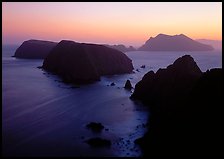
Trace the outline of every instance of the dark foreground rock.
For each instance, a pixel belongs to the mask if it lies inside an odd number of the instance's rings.
[[[222,115],[222,85],[222,69],[212,69],[201,74],[195,66],[194,64],[192,69],[186,70],[183,73],[171,74],[176,76],[174,79],[170,77],[170,74],[167,74],[159,76],[151,72],[143,77],[144,84],[142,83],[141,87],[146,87],[146,89],[134,97],[144,102],[150,107],[149,129],[143,138],[138,139],[134,142],[140,145],[143,151],[143,156],[223,156],[223,139],[222,130],[223,126]],[[183,83],[179,83],[178,87],[169,80],[180,79],[180,76],[186,73],[190,77],[186,79],[196,80],[188,85],[191,89],[187,89],[186,87],[180,87]],[[169,85],[172,83],[170,90],[171,95],[166,94],[170,98],[169,102],[164,102],[158,101],[165,99],[163,94],[159,94]],[[161,81],[161,78],[168,83],[160,83],[161,87],[156,90],[148,86],[152,86],[153,80]],[[157,93],[158,100],[154,101],[154,103],[150,102],[146,98],[148,97],[151,101],[153,93]],[[186,93],[179,95],[177,92],[181,93],[182,91]],[[147,93],[147,89],[151,89],[149,94]],[[176,70],[175,65],[173,65],[175,71]],[[188,64],[183,66],[188,67]],[[182,63],[183,60],[178,61]]]
[[[100,76],[105,75],[111,75],[118,74],[131,73],[133,69],[132,61],[123,53],[117,50],[112,49],[102,45],[90,44],[82,43],[78,43],[71,41],[62,40],[54,47],[50,53],[45,59],[43,63],[43,68],[49,71],[54,72],[60,76],[64,79],[64,81],[76,83],[88,83],[100,80]]]
[[[170,65],[165,69],[161,69],[161,67],[155,74],[152,70],[145,74],[141,81],[136,84],[134,92],[131,97],[133,99],[138,99],[148,104],[158,102],[162,102],[166,103],[172,101],[175,96],[175,100],[182,99],[191,90],[194,83],[199,79],[202,74],[201,70],[200,69],[197,65],[193,58],[189,55],[184,55],[184,56],[177,59],[174,63]]]
[[[43,59],[47,57],[47,56],[53,48],[54,47],[58,44],[57,43],[49,41],[37,40],[27,40],[29,41],[24,41],[20,47],[18,48],[17,49],[14,56],[13,57],[21,58],[36,59]]]
[[[125,89],[130,90],[133,88],[131,84],[130,80],[127,80],[124,87]]]
[[[105,147],[110,147],[111,145],[111,141],[106,139],[101,139],[103,138],[95,137],[97,138],[92,138],[85,141],[87,143],[91,146],[96,148]]]
[[[113,82],[109,85],[111,86],[115,86],[115,83]]]
[[[86,125],[87,128],[92,130],[94,132],[101,132],[104,128],[104,126],[100,123],[92,122]]]

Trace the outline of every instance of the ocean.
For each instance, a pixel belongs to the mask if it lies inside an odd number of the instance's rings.
[[[7,49],[3,47],[2,56],[2,140],[3,156],[86,156],[101,156],[122,157],[124,156],[137,157],[141,155],[141,151],[139,147],[134,144],[134,140],[142,136],[147,130],[144,125],[147,121],[149,114],[146,107],[140,103],[128,99],[133,91],[128,91],[123,88],[128,78],[133,86],[150,70],[156,71],[160,68],[165,68],[172,63],[179,57],[186,54],[192,55],[199,67],[203,72],[210,68],[222,68],[222,50],[194,52],[156,52],[134,51],[124,53],[132,60],[134,67],[134,73],[130,74],[107,76],[101,77],[101,81],[96,82],[92,84],[76,86],[63,83],[60,78],[37,68],[42,65],[43,60],[19,59],[10,56],[14,55],[15,48]],[[100,137],[111,140],[112,144],[110,148],[92,148],[84,141],[93,137]],[[108,131],[103,130],[101,133],[95,133],[86,128],[86,124],[91,122],[101,122]],[[116,86],[109,86],[113,81]],[[141,68],[142,64],[147,67]]]

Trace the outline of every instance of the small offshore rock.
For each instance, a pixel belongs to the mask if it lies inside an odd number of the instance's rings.
[[[105,131],[109,131],[108,127],[107,129],[106,127]]]
[[[92,122],[88,124],[85,126],[89,129],[90,129],[95,132],[101,132],[102,130],[103,128],[104,130],[104,126],[100,123]]]
[[[115,86],[115,83],[113,82],[109,85],[111,86]]]
[[[141,68],[145,68],[147,66],[143,65],[142,64]]]
[[[124,87],[125,89],[130,90],[133,88],[131,84],[130,80],[127,80]]]

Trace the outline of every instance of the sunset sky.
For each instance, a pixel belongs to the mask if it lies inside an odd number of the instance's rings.
[[[178,2],[180,3],[172,2],[107,2],[29,2],[2,2],[2,22],[3,44],[21,44],[23,41],[31,39],[38,39],[54,41],[59,41],[63,39],[68,39],[79,42],[118,44],[131,45],[137,47],[143,44],[151,37],[153,37],[160,33],[168,34],[169,35],[184,34],[193,39],[202,39],[222,40],[222,2]]]

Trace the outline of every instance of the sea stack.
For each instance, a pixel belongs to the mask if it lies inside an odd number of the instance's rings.
[[[127,80],[124,87],[125,89],[130,90],[133,88],[131,84],[130,80]]]
[[[45,59],[43,63],[43,69],[57,74],[62,77],[65,81],[75,83],[90,83],[95,81],[100,80],[100,76],[107,75],[122,74],[127,73],[131,73],[133,69],[132,61],[123,53],[119,51],[102,45],[82,43],[79,43],[72,41],[63,40],[57,44],[48,55]]]

